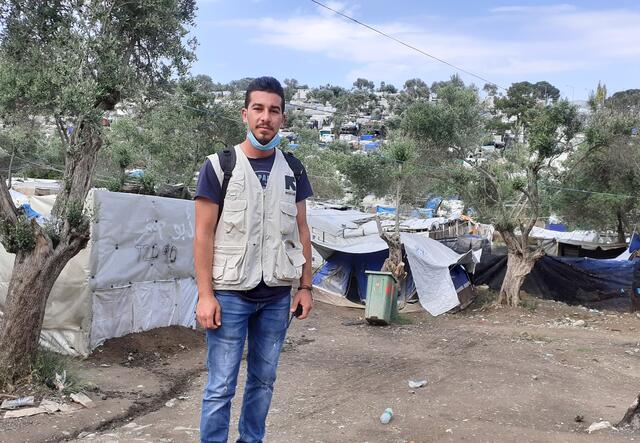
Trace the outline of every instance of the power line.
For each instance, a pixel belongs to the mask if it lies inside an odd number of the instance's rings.
[[[472,72],[459,67],[445,60],[430,54],[418,48],[369,25],[358,20],[332,8],[316,0],[309,0],[312,2],[342,17],[381,35],[398,43],[421,54],[462,72],[495,86],[506,91],[507,89],[500,85]]]
[[[544,187],[562,190],[566,191],[570,191],[588,194],[599,195],[611,196],[616,197],[621,197],[635,199],[640,199],[640,196],[636,196],[623,194],[608,193],[604,192],[592,191],[580,189],[570,188],[552,185],[540,185],[540,187]]]

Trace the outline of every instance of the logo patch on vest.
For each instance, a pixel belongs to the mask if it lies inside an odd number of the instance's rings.
[[[288,194],[296,194],[296,182],[295,177],[285,175],[285,192]]]

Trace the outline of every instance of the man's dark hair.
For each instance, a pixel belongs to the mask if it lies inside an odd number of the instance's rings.
[[[250,96],[251,92],[256,91],[260,91],[274,93],[280,96],[282,101],[281,110],[284,114],[285,108],[285,99],[284,92],[283,88],[278,80],[272,77],[268,76],[264,76],[255,79],[251,81],[247,88],[245,95],[245,100],[244,107],[248,108],[250,101]]]

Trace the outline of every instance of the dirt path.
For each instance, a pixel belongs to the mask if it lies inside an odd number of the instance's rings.
[[[318,305],[310,321],[293,323],[281,361],[279,375],[268,423],[267,442],[429,442],[434,441],[513,442],[611,442],[640,440],[639,434],[608,430],[589,435],[585,432],[589,424],[600,419],[616,422],[640,389],[640,318],[632,314],[600,313],[551,302],[540,302],[536,311],[493,309],[432,318],[424,314],[414,314],[412,324],[388,327],[370,327],[357,318],[363,312]],[[150,332],[112,342],[87,362],[90,373],[100,367],[102,385],[121,385],[98,404],[117,398],[117,393],[128,392],[118,399],[133,403],[132,420],[115,417],[97,431],[83,434],[73,442],[197,442],[201,391],[206,379],[202,366],[204,355],[201,333],[170,328],[160,334],[165,351],[141,351],[159,343],[149,339]],[[180,379],[178,388],[140,406],[135,387],[142,383],[146,390],[156,392]],[[396,414],[388,425],[379,424],[378,417],[387,406]],[[428,379],[427,387],[409,390],[407,380]],[[231,438],[235,438],[239,397],[234,404]],[[138,351],[132,360],[139,366],[123,366],[133,349]],[[177,398],[171,408],[164,405],[169,398]],[[28,441],[47,441],[43,438]]]

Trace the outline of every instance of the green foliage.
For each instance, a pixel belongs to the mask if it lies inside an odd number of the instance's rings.
[[[344,154],[328,149],[323,149],[318,146],[318,140],[317,131],[312,131],[316,133],[314,138],[308,137],[301,137],[299,133],[299,147],[295,152],[295,156],[300,159],[305,167],[306,171],[314,192],[314,197],[325,200],[341,199],[344,195],[344,187],[342,182],[342,178],[337,169],[336,165],[340,163]]]
[[[392,84],[388,84],[383,81],[382,81],[378,90],[380,92],[388,93],[390,94],[394,94],[398,92],[397,88]]]
[[[538,106],[544,105],[548,102],[553,102],[559,99],[561,93],[556,87],[545,81],[538,82],[534,84],[525,81],[514,83],[510,86],[507,92],[507,96],[496,99],[495,104],[498,109],[505,113],[506,117],[516,117],[521,124],[528,126],[530,119],[528,116],[530,111]]]
[[[70,228],[75,229],[81,231],[87,229],[89,225],[90,219],[85,213],[84,202],[80,201],[76,201],[70,200],[67,206],[66,218]]]
[[[327,84],[327,85],[317,88],[312,89],[309,93],[309,98],[313,99],[323,104],[329,103],[335,106],[339,97],[348,93],[349,91],[339,86]]]
[[[356,89],[363,90],[368,90],[372,91],[375,87],[375,83],[371,81],[364,78],[358,78],[353,84],[353,85]]]
[[[640,114],[627,111],[618,111],[605,107],[599,109],[588,118],[585,130],[585,141],[568,158],[565,164],[566,171],[557,185],[564,188],[594,191],[588,193],[555,189],[553,204],[557,211],[562,214],[567,221],[582,229],[618,230],[620,237],[624,237],[624,231],[630,232],[633,225],[640,220],[640,202],[637,196],[637,191],[640,187],[640,141],[630,133],[632,128],[640,126]]]
[[[79,391],[89,389],[89,384],[83,381],[77,373],[77,365],[71,357],[65,356],[43,348],[40,348],[38,352],[34,363],[32,369],[30,381],[44,385],[53,390],[57,390],[55,384],[56,378],[56,374],[64,378],[64,385],[63,394],[77,393]]]
[[[436,81],[432,83],[431,90],[433,93],[440,94],[440,89],[446,87],[461,88],[465,88],[465,85],[461,78],[457,73],[451,76],[449,80],[445,81]]]
[[[285,79],[284,82],[285,86],[284,89],[285,99],[287,102],[291,100],[299,87],[299,82],[295,79]]]
[[[548,208],[541,199],[547,195],[540,192],[539,186],[553,171],[551,165],[554,159],[571,149],[571,142],[579,128],[580,122],[575,108],[563,100],[550,106],[543,106],[536,101],[535,84],[514,84],[510,90],[514,97],[527,99],[516,104],[522,107],[521,114],[526,114],[529,130],[524,132],[525,142],[520,144],[510,140],[506,148],[487,153],[479,160],[469,158],[487,137],[487,125],[495,128],[495,119],[490,119],[481,105],[475,88],[460,86],[459,82],[453,81],[448,84],[438,86],[438,103],[416,103],[405,112],[401,125],[402,131],[419,144],[423,156],[427,157],[436,170],[434,174],[446,183],[446,187],[462,198],[475,212],[480,221],[493,223],[498,230],[512,232],[520,223],[541,217]],[[525,88],[527,93],[513,94]]]
[[[7,252],[11,253],[26,252],[30,251],[35,247],[36,241],[36,234],[33,225],[36,221],[31,221],[24,215],[19,215],[16,223],[11,223],[6,220],[0,220],[0,239]]]
[[[605,105],[610,108],[618,111],[627,112],[640,112],[640,89],[631,89],[627,90],[621,91],[615,93],[605,101]]]
[[[422,146],[428,149],[430,154],[437,155],[436,162],[440,162],[449,155],[448,148],[472,146],[484,135],[484,119],[481,106],[475,90],[471,88],[463,88],[450,84],[439,89],[438,98],[438,103],[417,102],[406,110],[401,123],[401,130]]]
[[[370,153],[368,154],[357,154],[344,156],[338,166],[339,171],[344,174],[348,181],[355,201],[357,203],[361,202],[364,197],[371,193],[377,196],[384,196],[392,193],[391,187],[393,180],[390,174],[389,163],[387,159],[379,153]]]
[[[239,107],[218,104],[207,82],[200,78],[186,78],[175,83],[172,90],[152,106],[118,119],[107,132],[106,143],[100,157],[98,173],[103,176],[112,176],[116,173],[124,177],[124,169],[132,166],[143,169],[146,177],[142,184],[146,193],[153,193],[154,185],[173,184],[183,183],[188,186],[192,183],[194,175],[199,169],[206,156],[228,146],[232,146],[242,141],[246,130],[241,120]]]

